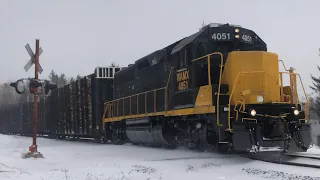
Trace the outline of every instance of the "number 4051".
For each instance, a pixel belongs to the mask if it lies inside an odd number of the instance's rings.
[[[230,33],[213,33],[212,38],[212,39],[217,40],[230,40],[231,36]]]

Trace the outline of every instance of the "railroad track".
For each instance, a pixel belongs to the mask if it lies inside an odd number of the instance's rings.
[[[259,154],[250,154],[240,155],[243,157],[248,158],[253,160],[257,160],[265,162],[280,164],[290,165],[293,166],[306,167],[320,169],[320,156],[314,156],[303,154],[289,154],[271,153],[263,153]]]
[[[304,153],[294,153],[290,154],[284,154],[285,156],[289,156],[293,157],[302,158],[312,159],[319,160],[320,162],[320,153],[317,157],[317,155],[312,155]]]

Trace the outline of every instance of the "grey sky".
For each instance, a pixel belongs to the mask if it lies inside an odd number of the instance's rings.
[[[272,0],[265,1],[251,0],[234,1],[220,0],[203,0],[196,1],[176,0],[146,1],[134,0],[120,0],[116,1],[104,0],[63,0],[48,1],[40,0],[0,0],[0,58],[1,62],[0,71],[0,82],[16,79],[33,75],[33,71],[26,73],[23,68],[29,57],[24,47],[26,43],[30,44],[34,51],[35,38],[40,38],[40,44],[44,52],[39,59],[45,72],[39,77],[47,77],[51,68],[60,73],[65,73],[68,77],[92,73],[96,66],[108,66],[113,60],[122,65],[126,65],[133,62],[141,57],[166,46],[181,38],[190,35],[198,30],[203,20],[206,23],[214,22],[238,24],[246,28],[254,30],[268,45],[268,50],[279,54],[280,59],[285,60],[286,65],[295,67],[302,76],[305,87],[311,83],[310,74],[318,73],[316,65],[320,65],[318,53],[320,38],[319,12],[320,1]]]

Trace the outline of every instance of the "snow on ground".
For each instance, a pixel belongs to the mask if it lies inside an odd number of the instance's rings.
[[[282,180],[315,179],[320,180],[320,173],[319,169],[305,168],[274,164],[250,160],[230,155],[223,155],[210,152],[199,152],[183,149],[171,150],[165,149],[136,146],[129,144],[120,146],[114,145],[67,141],[42,138],[38,138],[39,150],[44,156],[44,159],[22,159],[21,155],[32,144],[32,139],[27,137],[0,135],[0,180],[7,180],[96,180],[175,180],[179,179],[184,180],[195,179],[200,180],[204,179],[217,180],[250,180],[265,179]],[[320,154],[320,148],[313,147],[309,152]]]
[[[305,153],[310,154],[320,155],[320,148],[318,146],[314,145],[312,145],[307,151],[307,152]]]

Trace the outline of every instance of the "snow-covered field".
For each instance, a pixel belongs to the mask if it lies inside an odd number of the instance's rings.
[[[286,179],[290,180],[303,179],[305,180],[314,179],[320,180],[320,170],[316,169],[274,164],[250,160],[243,158],[230,155],[222,155],[208,152],[204,153],[183,149],[172,150],[134,146],[130,144],[120,146],[104,144],[98,144],[82,142],[76,142],[38,138],[39,150],[44,156],[44,159],[22,159],[21,155],[32,144],[32,139],[27,137],[0,135],[0,180],[10,179],[11,180],[104,180],[190,180],[202,180],[206,179],[215,180],[250,180],[265,179],[282,180]],[[309,152],[313,154],[320,154],[320,149],[314,146]]]

